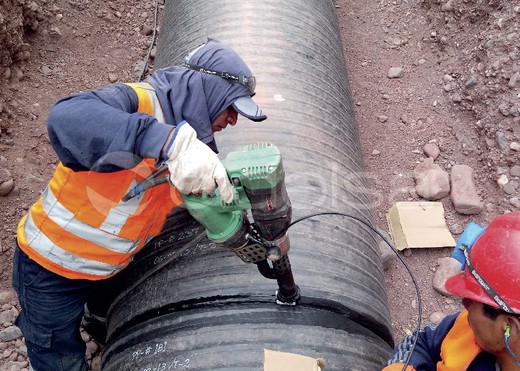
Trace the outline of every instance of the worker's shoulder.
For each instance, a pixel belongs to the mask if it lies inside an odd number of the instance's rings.
[[[426,329],[437,332],[446,333],[452,328],[455,322],[464,312],[458,312],[451,314],[447,315],[438,323],[429,323],[425,325],[425,331]]]
[[[56,105],[65,104],[76,104],[80,101],[87,104],[88,109],[98,110],[99,109],[105,110],[111,107],[131,113],[137,111],[138,103],[138,97],[134,89],[129,85],[121,83],[113,83],[111,84],[104,85],[93,90],[79,92],[63,99],[57,102]],[[101,103],[104,105],[96,105],[96,103]]]

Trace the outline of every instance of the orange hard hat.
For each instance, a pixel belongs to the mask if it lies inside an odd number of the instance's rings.
[[[520,212],[512,212],[497,217],[492,221],[484,232],[478,238],[470,249],[468,254],[470,263],[465,265],[464,271],[448,279],[445,284],[446,291],[461,297],[468,298],[501,309],[509,307],[515,314],[520,314]]]

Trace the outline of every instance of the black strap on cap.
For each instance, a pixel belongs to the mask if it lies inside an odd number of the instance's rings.
[[[472,275],[478,283],[503,311],[514,314],[515,313],[511,308],[500,296],[493,288],[478,272],[472,263],[469,256],[469,249],[467,245],[462,244],[462,250],[469,270]]]

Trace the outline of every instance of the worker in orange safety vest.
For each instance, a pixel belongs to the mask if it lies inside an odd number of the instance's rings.
[[[143,82],[126,84],[116,83],[61,99],[51,109],[47,122],[50,141],[60,161],[47,187],[19,223],[14,258],[13,285],[18,295],[21,311],[16,321],[25,338],[31,369],[38,371],[86,371],[85,344],[80,335],[80,326],[88,297],[103,283],[107,282],[131,263],[132,259],[162,228],[167,214],[183,203],[178,193],[211,193],[218,187],[225,202],[232,202],[233,190],[225,169],[217,155],[218,151],[213,134],[237,122],[239,114],[253,121],[261,121],[267,118],[251,98],[255,93],[255,80],[249,68],[235,51],[213,38],[186,55],[182,65],[159,69]],[[136,193],[131,197],[124,197],[158,170],[168,172],[169,182]]]
[[[460,244],[462,255],[462,272],[448,279],[444,285],[447,291],[462,298],[465,310],[460,313],[447,316],[437,325],[429,324],[418,333],[406,337],[394,350],[384,371],[402,370],[410,354],[415,337],[419,336],[406,370],[427,370],[450,371],[470,370],[509,371],[520,371],[520,212],[512,212],[496,217],[476,239],[473,244]]]

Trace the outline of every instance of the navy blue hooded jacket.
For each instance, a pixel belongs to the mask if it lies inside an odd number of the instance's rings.
[[[202,73],[182,67],[176,66],[157,70],[147,80],[155,89],[165,117],[165,123],[159,122],[151,116],[137,112],[138,104],[137,95],[131,87],[119,83],[108,85],[92,91],[82,92],[59,100],[51,109],[47,122],[50,141],[59,158],[64,165],[74,170],[92,170],[100,172],[108,172],[132,168],[144,158],[153,158],[159,161],[160,152],[168,135],[177,124],[185,119],[196,131],[199,139],[218,152],[210,126],[218,116],[238,98],[245,96],[254,96],[253,92],[243,85],[231,83],[223,78]],[[230,48],[213,39],[208,39],[207,43],[190,56],[190,62],[208,68],[249,76],[251,72],[243,60]]]

